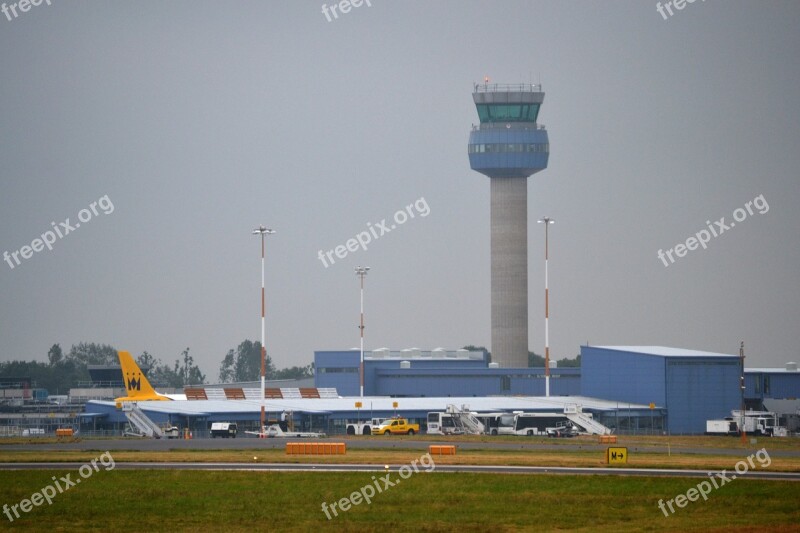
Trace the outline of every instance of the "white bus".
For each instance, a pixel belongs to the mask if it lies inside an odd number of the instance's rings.
[[[502,415],[499,420],[497,430],[499,435],[554,436],[572,436],[577,432],[572,423],[564,413],[514,413]]]
[[[442,435],[459,434],[471,434],[475,433],[463,420],[464,413],[436,412],[428,412],[426,434]],[[499,418],[505,413],[470,413],[474,420],[479,421],[484,427],[483,434],[498,435]]]
[[[453,414],[444,412],[429,412],[427,416],[427,427],[426,434],[439,435],[464,434],[465,432],[463,427],[458,424]]]
[[[499,425],[501,417],[507,413],[480,413],[475,416],[483,423],[485,429],[484,433],[490,435],[498,435],[499,431]]]

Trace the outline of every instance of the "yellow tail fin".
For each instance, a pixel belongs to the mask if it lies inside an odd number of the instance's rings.
[[[153,388],[129,352],[125,351],[119,351],[118,354],[121,365],[124,385],[127,392],[127,397],[116,398],[116,402],[127,401],[135,401],[140,400],[144,401],[163,400],[168,400],[168,398],[158,394]]]

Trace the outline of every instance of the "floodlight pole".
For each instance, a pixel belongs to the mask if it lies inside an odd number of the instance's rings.
[[[275,233],[275,231],[267,228],[262,225],[253,230],[252,234],[261,236],[261,372],[260,376],[261,388],[260,395],[261,403],[260,420],[261,432],[264,432],[265,420],[265,383],[266,361],[265,334],[265,235]]]
[[[356,274],[360,279],[360,350],[360,365],[359,369],[360,389],[360,397],[364,397],[364,328],[364,279],[371,267],[364,267],[358,266],[354,268]]]
[[[744,341],[740,341],[740,354],[739,352],[741,367],[740,385],[741,403],[741,425],[740,430],[742,443],[746,445],[746,435],[745,402],[744,396],[745,394],[745,375],[744,358],[745,360],[744,351]]]
[[[549,225],[555,223],[550,217],[544,217],[537,222],[544,223],[546,240],[545,245],[545,367],[546,389],[546,397],[550,397],[550,369],[549,346],[549,289],[548,270],[549,248],[549,242],[548,229]]]

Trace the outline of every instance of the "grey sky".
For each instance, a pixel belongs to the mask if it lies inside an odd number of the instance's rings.
[[[577,355],[580,344],[657,344],[733,354],[745,339],[749,366],[774,366],[798,359],[800,302],[800,184],[800,105],[800,2],[695,1],[665,22],[651,1],[373,1],[328,23],[318,1],[200,1],[72,2],[52,0],[10,21],[0,16],[0,253],[18,249],[107,194],[115,206],[14,268],[0,262],[0,359],[44,359],[52,343],[102,342],[171,362],[186,345],[212,380],[227,349],[260,335],[260,248],[250,230],[262,223],[277,230],[267,247],[267,347],[278,367],[309,364],[315,350],[358,346],[358,283],[353,266],[371,266],[366,283],[367,348],[447,347],[490,343],[489,272],[489,180],[469,168],[466,147],[470,126],[478,120],[471,98],[472,84],[487,75],[495,82],[541,82],[547,94],[539,119],[548,127],[551,145],[550,167],[529,180],[530,348],[543,352],[543,229],[536,219],[551,216],[551,355],[557,359]],[[317,256],[423,196],[431,209],[326,269]],[[769,206],[665,268],[656,251],[671,248],[762,194]]]

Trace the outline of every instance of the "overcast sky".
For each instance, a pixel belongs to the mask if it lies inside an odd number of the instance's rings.
[[[43,359],[53,343],[99,342],[173,361],[186,346],[213,381],[223,355],[243,340],[260,338],[260,245],[250,231],[261,223],[276,230],[267,244],[267,347],[278,367],[310,364],[314,350],[358,347],[359,296],[355,265],[371,266],[366,282],[366,348],[490,346],[489,179],[469,169],[466,141],[477,116],[471,97],[473,82],[541,82],[547,95],[538,119],[548,127],[551,146],[549,168],[528,180],[530,349],[543,353],[544,229],[535,221],[546,214],[557,221],[550,229],[551,357],[576,356],[581,344],[662,345],[734,354],[745,339],[748,366],[775,366],[800,359],[800,144],[800,2],[715,0],[688,4],[665,21],[653,1],[372,1],[328,21],[318,1],[54,1],[0,19],[0,251],[18,255],[0,263],[0,360]],[[414,217],[326,268],[317,255],[339,245],[420,199]],[[665,263],[657,256],[725,217],[726,224],[747,216],[701,247]],[[63,234],[38,252],[22,249],[54,227]]]

